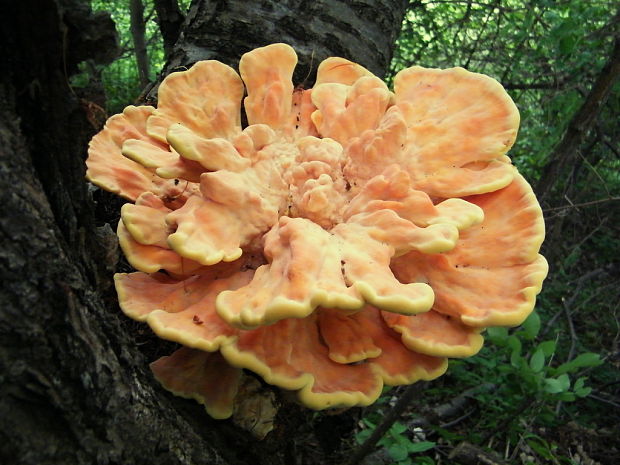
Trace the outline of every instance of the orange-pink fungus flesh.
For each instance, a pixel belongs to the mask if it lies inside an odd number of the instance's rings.
[[[202,266],[199,263],[181,256],[172,250],[166,247],[159,247],[155,245],[147,245],[137,242],[129,233],[122,220],[118,222],[117,234],[119,239],[119,243],[128,261],[134,268],[147,273],[153,273],[163,269],[175,275],[185,275],[192,274]]]
[[[222,347],[222,352],[226,359],[235,366],[247,367],[259,374],[267,382],[289,390],[300,390],[300,400],[310,407],[317,409],[350,405],[370,405],[378,396],[382,388],[381,378],[374,373],[369,364],[351,365],[338,364],[329,358],[327,348],[320,341],[315,315],[302,319],[290,318],[271,325],[248,331],[241,331],[238,339],[235,343]]]
[[[395,79],[396,106],[400,109],[407,123],[407,148],[405,152],[406,165],[414,180],[414,186],[433,196],[446,198],[494,191],[509,184],[513,178],[514,169],[500,158],[508,151],[515,141],[519,123],[519,114],[515,105],[498,82],[484,75],[469,72],[459,67],[447,70],[427,69],[415,66],[399,72]]]
[[[189,71],[172,73],[163,81],[158,90],[158,107],[147,123],[147,132],[154,138],[166,144],[168,130],[176,123],[180,122],[187,128],[200,136],[209,138],[216,137],[228,138],[240,131],[240,101],[244,93],[242,81],[233,69],[217,61],[211,60],[196,63]]]
[[[215,297],[222,288],[233,288],[247,281],[249,272],[244,272],[216,279],[212,276],[196,276],[179,282],[159,273],[150,275],[138,273],[116,275],[116,285],[123,311],[133,318],[146,321],[160,337],[177,341],[189,347],[206,351],[220,351],[232,365],[258,372],[267,382],[289,390],[301,390],[300,395],[305,404],[317,409],[343,405],[367,405],[375,400],[384,384],[405,384],[420,379],[432,379],[445,371],[445,360],[415,353],[405,348],[399,341],[399,336],[381,322],[377,310],[371,307],[350,317],[346,324],[355,324],[356,320],[360,322],[359,329],[364,330],[379,348],[378,352],[367,354],[367,364],[353,366],[332,361],[327,348],[320,340],[319,326],[324,338],[332,330],[338,330],[336,311],[324,309],[319,312],[320,323],[313,317],[301,319],[286,319],[275,324],[248,331],[238,330],[228,325],[216,314],[214,302]],[[225,269],[220,276],[227,274]]]
[[[210,353],[183,347],[174,352],[171,356],[162,357],[150,365],[157,380],[168,390],[181,397],[191,398],[205,405],[208,414],[216,419],[224,419],[229,417],[233,414],[234,400],[238,390],[242,374],[242,370],[230,366],[218,352]]]
[[[321,84],[314,88],[312,94],[312,101],[317,109],[312,115],[312,120],[320,134],[324,137],[332,138],[344,146],[351,139],[361,134],[365,131],[375,129],[379,124],[393,96],[384,83],[375,77],[366,76],[359,79],[351,86],[335,83],[327,83]]]
[[[246,54],[241,58],[239,65],[240,74],[246,85],[248,96],[243,100],[249,124],[265,124],[276,130],[286,127],[291,125],[292,98],[293,94],[292,74],[297,63],[297,56],[292,47],[282,44],[260,48]]]
[[[131,200],[135,200],[141,194],[146,191],[160,192],[160,187],[167,182],[155,175],[153,171],[123,156],[121,150],[124,142],[129,139],[148,140],[154,147],[160,145],[146,134],[146,120],[153,112],[155,108],[144,106],[140,107],[128,106],[123,113],[112,116],[106,123],[105,128],[93,138],[89,145],[89,156],[86,162],[87,170],[86,175],[88,180],[109,191]]]
[[[314,89],[293,88],[292,77],[298,57],[289,45],[273,44],[244,54],[239,65],[241,77],[231,68],[216,61],[199,62],[187,71],[170,74],[159,87],[159,107],[131,107],[112,117],[90,143],[87,176],[91,182],[136,203],[123,205],[117,234],[128,260],[139,272],[114,276],[121,308],[130,317],[147,323],[161,337],[186,346],[151,365],[162,385],[176,394],[197,399],[214,418],[230,417],[242,367],[283,389],[298,391],[300,402],[314,409],[371,404],[385,385],[399,385],[440,376],[447,367],[446,357],[464,357],[476,353],[484,342],[481,333],[486,326],[520,324],[531,311],[548,267],[538,252],[545,233],[542,213],[530,188],[505,156],[515,140],[520,118],[513,102],[494,79],[460,69],[438,70],[412,67],[396,75],[394,92],[364,68],[343,58],[331,57],[320,63]],[[242,129],[240,113],[242,98],[249,125]]]
[[[382,311],[382,316],[387,325],[402,335],[402,340],[406,347],[416,352],[438,356],[451,357],[464,357],[473,355],[479,351],[482,346],[483,338],[480,334],[480,329],[466,326],[456,319],[439,313],[434,310],[416,315],[406,316]]]
[[[363,76],[373,77],[372,73],[359,65],[343,58],[337,57],[330,57],[321,62],[317,70],[317,76],[315,86],[325,83],[337,83],[349,86],[353,85]]]
[[[522,177],[518,175],[509,186],[495,192],[467,198],[484,210],[485,220],[462,235],[456,248],[446,253],[424,255],[414,251],[398,259],[392,264],[396,274],[402,281],[425,281],[433,288],[435,295],[434,309],[441,313],[459,318],[464,324],[477,327],[494,326],[507,326],[520,324],[530,313],[547,272],[547,264],[544,258],[537,253],[544,236],[544,224],[539,206],[530,187]],[[482,243],[486,246],[473,253],[473,247]]]

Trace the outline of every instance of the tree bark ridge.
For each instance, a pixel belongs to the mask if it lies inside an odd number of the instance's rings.
[[[294,47],[299,57],[299,64],[294,76],[295,83],[311,87],[315,79],[318,63],[330,56],[341,56],[361,64],[380,77],[384,76],[391,60],[394,42],[399,32],[407,4],[406,0],[358,0],[354,2],[342,0],[284,0],[267,0],[259,2],[248,2],[244,0],[194,1],[187,16],[183,37],[176,44],[163,75],[188,66],[200,60],[217,59],[236,69],[240,56],[244,53],[258,47],[277,42],[284,42]]]
[[[150,83],[149,74],[149,63],[148,59],[145,35],[144,6],[141,0],[130,0],[130,29],[133,41],[136,60],[140,84],[142,87],[146,87]]]
[[[166,59],[170,57],[174,46],[179,37],[181,31],[181,27],[186,16],[180,10],[177,0],[154,0],[154,4],[158,20],[159,27],[162,34]]]
[[[1,42],[9,44],[5,58],[11,69],[0,78],[0,297],[0,463],[44,465],[61,463],[84,464],[139,464],[242,463],[216,434],[203,433],[216,430],[198,405],[190,404],[194,411],[190,415],[154,383],[143,358],[109,302],[116,241],[109,227],[97,227],[84,178],[83,157],[92,131],[78,98],[70,89],[68,76],[77,69],[77,63],[105,41],[114,37],[111,22],[100,15],[94,18],[82,3],[68,0],[13,2],[0,36]],[[231,452],[225,460],[216,447]]]

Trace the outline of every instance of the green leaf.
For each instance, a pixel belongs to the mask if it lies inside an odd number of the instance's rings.
[[[558,395],[559,400],[566,402],[572,402],[576,400],[576,397],[574,393],[570,392],[564,392]]]
[[[537,445],[532,447],[536,452],[546,459],[557,463],[554,452],[557,448],[557,446],[551,444],[542,438],[537,435],[535,438],[528,440],[528,444],[533,443]]]
[[[569,376],[567,374],[563,374],[556,378],[560,381],[564,391],[568,391],[568,388],[569,390],[571,384]]]
[[[592,391],[592,388],[590,387],[582,387],[584,388],[575,389],[574,391],[577,396],[581,398],[587,397]]]
[[[407,430],[407,427],[403,424],[399,422],[395,422],[390,429],[390,434],[395,435],[399,435]]]
[[[581,368],[588,367],[593,367],[601,365],[603,362],[600,358],[599,354],[593,353],[583,353],[578,356],[574,359],[559,366],[552,372],[556,375],[561,375],[561,374],[574,372]]]
[[[355,437],[356,441],[360,444],[366,441],[371,435],[373,431],[372,429],[365,429],[356,434]]]
[[[436,442],[425,441],[421,441],[423,442],[411,443],[410,444],[408,448],[408,449],[410,453],[417,453],[424,452],[433,448],[436,446]]]
[[[391,458],[396,461],[400,461],[406,459],[409,453],[407,447],[403,445],[399,444],[394,444],[386,448]]]
[[[516,368],[518,368],[522,366],[524,361],[519,352],[512,352],[510,361],[512,366]]]
[[[532,312],[528,317],[522,324],[522,332],[524,339],[531,340],[535,339],[539,332],[541,327],[541,321],[539,316],[537,312]]]
[[[527,443],[536,453],[540,455],[547,460],[551,460],[553,456],[549,450],[548,446],[542,440],[543,444],[536,440],[528,440]]]
[[[539,372],[543,369],[545,362],[545,355],[543,351],[540,348],[534,352],[530,359],[530,364],[529,362],[531,369],[535,372]]]
[[[579,377],[575,382],[573,388],[573,390],[576,396],[581,397],[581,398],[586,397],[592,392],[592,388],[590,387],[585,386],[585,382],[587,379],[587,377]]]
[[[583,388],[585,384],[585,379],[586,381],[587,377],[581,377],[577,379],[574,384],[574,390],[582,389]]]
[[[576,38],[573,36],[564,36],[561,40],[560,38],[559,47],[560,53],[564,55],[568,55],[572,53],[574,49],[577,42]]]
[[[538,382],[541,378],[542,375],[539,373],[534,373],[532,369],[528,365],[524,364],[521,368],[521,376],[524,383],[534,388],[538,386]]]
[[[520,353],[522,346],[522,344],[520,340],[517,336],[513,335],[512,335],[508,337],[507,342],[508,347],[513,351],[516,351]]]
[[[521,364],[522,357],[521,356],[522,344],[519,338],[514,335],[512,335],[507,338],[508,347],[512,350],[510,360],[512,366],[518,368]]]
[[[410,462],[414,465],[436,465],[436,463],[431,457],[425,456],[419,456],[421,457],[416,457],[415,462]]]
[[[570,387],[570,381],[567,375],[563,375],[557,378],[547,378],[544,380],[545,386],[545,391],[551,394],[558,394],[567,391]]]
[[[363,420],[362,420],[365,425],[370,428],[374,428],[376,425],[376,424],[372,422],[368,419],[367,418],[363,418]]]
[[[554,353],[557,345],[556,341],[551,340],[549,341],[545,341],[538,344],[537,349],[538,349],[542,350],[544,354],[547,358],[552,356]]]
[[[504,346],[508,337],[508,332],[507,328],[501,327],[492,327],[487,329],[487,335],[489,340],[494,344],[500,346]]]
[[[464,440],[465,437],[462,435],[452,431],[437,426],[433,426],[433,430],[437,433],[443,438],[449,441],[460,441]]]

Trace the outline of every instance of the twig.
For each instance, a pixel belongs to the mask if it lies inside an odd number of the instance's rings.
[[[582,160],[591,170],[599,180],[604,189],[608,196],[608,198],[613,198],[613,197],[605,181],[596,168],[581,152],[577,152]],[[597,143],[597,140],[595,140],[590,149]]]
[[[600,392],[605,392],[602,390],[608,387],[613,386],[617,384],[620,384],[620,379],[616,379],[616,380],[608,382],[599,387],[598,390]]]
[[[504,420],[495,428],[487,432],[480,442],[481,444],[485,443],[490,440],[493,436],[499,432],[503,432],[507,430],[509,425],[520,416],[518,415],[534,405],[532,398],[524,397],[519,405],[513,410],[513,414],[506,416]]]
[[[619,404],[615,402],[596,395],[591,393],[588,396],[588,398],[591,398],[604,403],[609,404],[617,408],[620,408],[620,404]]]
[[[479,33],[475,40],[471,49],[468,57],[463,67],[467,69],[472,61],[473,57],[476,52],[481,39],[485,31],[492,13],[495,11],[493,10],[489,10],[486,16],[482,25],[479,29]]]
[[[508,464],[503,459],[497,456],[495,452],[488,452],[477,446],[467,442],[462,442],[449,454],[449,459],[458,463],[465,465],[501,465]]]
[[[451,427],[461,422],[469,417],[478,410],[476,409],[478,408],[472,408],[467,412],[459,417],[449,422],[441,424],[440,427],[446,429]]]
[[[596,289],[598,293],[592,294],[582,301],[576,306],[572,310],[571,314],[573,315],[585,305],[595,298],[598,297],[601,291],[611,286],[614,286],[618,283],[614,282],[603,286]],[[547,323],[543,331],[541,331],[538,337],[539,341],[554,325],[556,319],[564,312],[563,308],[554,314],[554,315]]]
[[[567,302],[563,299],[563,310],[565,314],[567,321],[569,329],[571,341],[569,351],[567,357],[566,362],[570,362],[574,358],[578,337],[576,333],[573,321],[571,315],[571,311],[569,306]],[[559,416],[563,401],[559,400],[556,405],[555,410],[556,416]]]
[[[569,255],[580,249],[584,243],[586,243],[593,236],[608,222],[609,216],[606,216],[600,221],[598,225],[591,230],[570,250]],[[571,305],[572,307],[572,302]]]
[[[427,427],[436,424],[437,420],[441,420],[453,417],[463,411],[471,399],[475,399],[476,394],[487,391],[490,392],[497,388],[496,384],[486,383],[466,390],[448,402],[432,409],[428,415],[412,419],[407,425],[410,430],[419,427]],[[446,425],[439,425],[445,428],[453,423],[456,424],[456,419]]]
[[[586,281],[592,279],[600,274],[609,272],[614,268],[615,264],[614,263],[593,270],[583,275],[576,280],[577,284],[572,295],[565,304],[570,308],[572,307],[574,302],[581,292],[581,290]],[[562,308],[548,321],[544,329],[539,333],[538,338],[539,340],[543,338],[552,327],[559,316],[564,312],[564,308]],[[581,302],[577,308],[581,307],[586,302]],[[590,300],[592,296],[587,299]]]
[[[612,151],[617,158],[620,158],[620,152],[611,144],[609,140],[607,140],[605,135],[604,134],[601,138],[602,141],[604,145],[608,147],[608,149]]]
[[[563,304],[564,308],[564,312],[566,316],[571,338],[571,342],[569,351],[567,357],[567,362],[571,361],[574,358],[578,337],[575,330],[574,323],[571,316],[571,311],[566,301],[564,301]]]
[[[570,334],[571,340],[569,351],[567,357],[566,362],[573,360],[575,354],[578,337],[575,330],[574,323],[571,316],[571,310],[572,304],[576,298],[579,290],[585,279],[579,281],[577,289],[569,301],[563,300],[563,309],[566,316]],[[560,399],[556,405],[555,411],[556,415],[559,415],[563,402]],[[589,272],[590,276],[594,276],[594,273],[590,273]],[[585,278],[588,275],[584,275]]]
[[[416,383],[407,387],[396,404],[387,414],[379,425],[377,425],[371,436],[354,451],[348,460],[344,462],[344,465],[358,465],[366,456],[370,454],[378,442],[392,426],[412,400],[423,388],[418,385],[422,383]]]
[[[596,200],[582,203],[565,205],[557,207],[543,209],[543,213],[567,209],[578,208],[606,202],[613,201],[620,201],[620,197],[608,197],[610,198],[600,199]]]

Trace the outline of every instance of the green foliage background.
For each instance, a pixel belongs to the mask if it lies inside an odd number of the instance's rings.
[[[620,325],[619,321],[620,207],[620,85],[616,83],[615,89],[579,151],[577,164],[565,167],[551,195],[543,205],[549,234],[543,251],[550,263],[550,274],[538,302],[537,311],[520,329],[487,331],[487,343],[479,355],[466,360],[453,361],[447,375],[431,385],[424,395],[424,404],[442,404],[466,389],[491,382],[496,388],[479,396],[477,406],[462,420],[448,427],[438,425],[424,437],[406,427],[407,418],[396,424],[381,442],[398,465],[448,463],[446,448],[464,440],[497,450],[511,463],[544,463],[567,464],[586,463],[593,458],[603,463],[620,463],[618,439],[620,396],[619,355]],[[424,1],[412,1],[399,38],[391,68],[392,74],[411,65],[442,68],[455,66],[490,75],[504,85],[520,109],[522,123],[518,140],[510,153],[514,163],[533,185],[604,65],[620,29],[616,2],[598,0],[452,0]],[[93,0],[93,9],[110,11],[119,31],[122,53],[114,63],[101,69],[84,63],[83,73],[72,81],[76,88],[87,86],[94,79],[99,79],[105,90],[109,115],[136,101],[141,92],[129,27],[128,3],[115,0]],[[152,77],[163,68],[165,58],[152,0],[145,3],[146,38]],[[389,406],[392,393],[368,410],[357,439],[364,440]],[[581,449],[569,441],[575,434],[581,438]],[[179,3],[187,11],[189,0]]]

